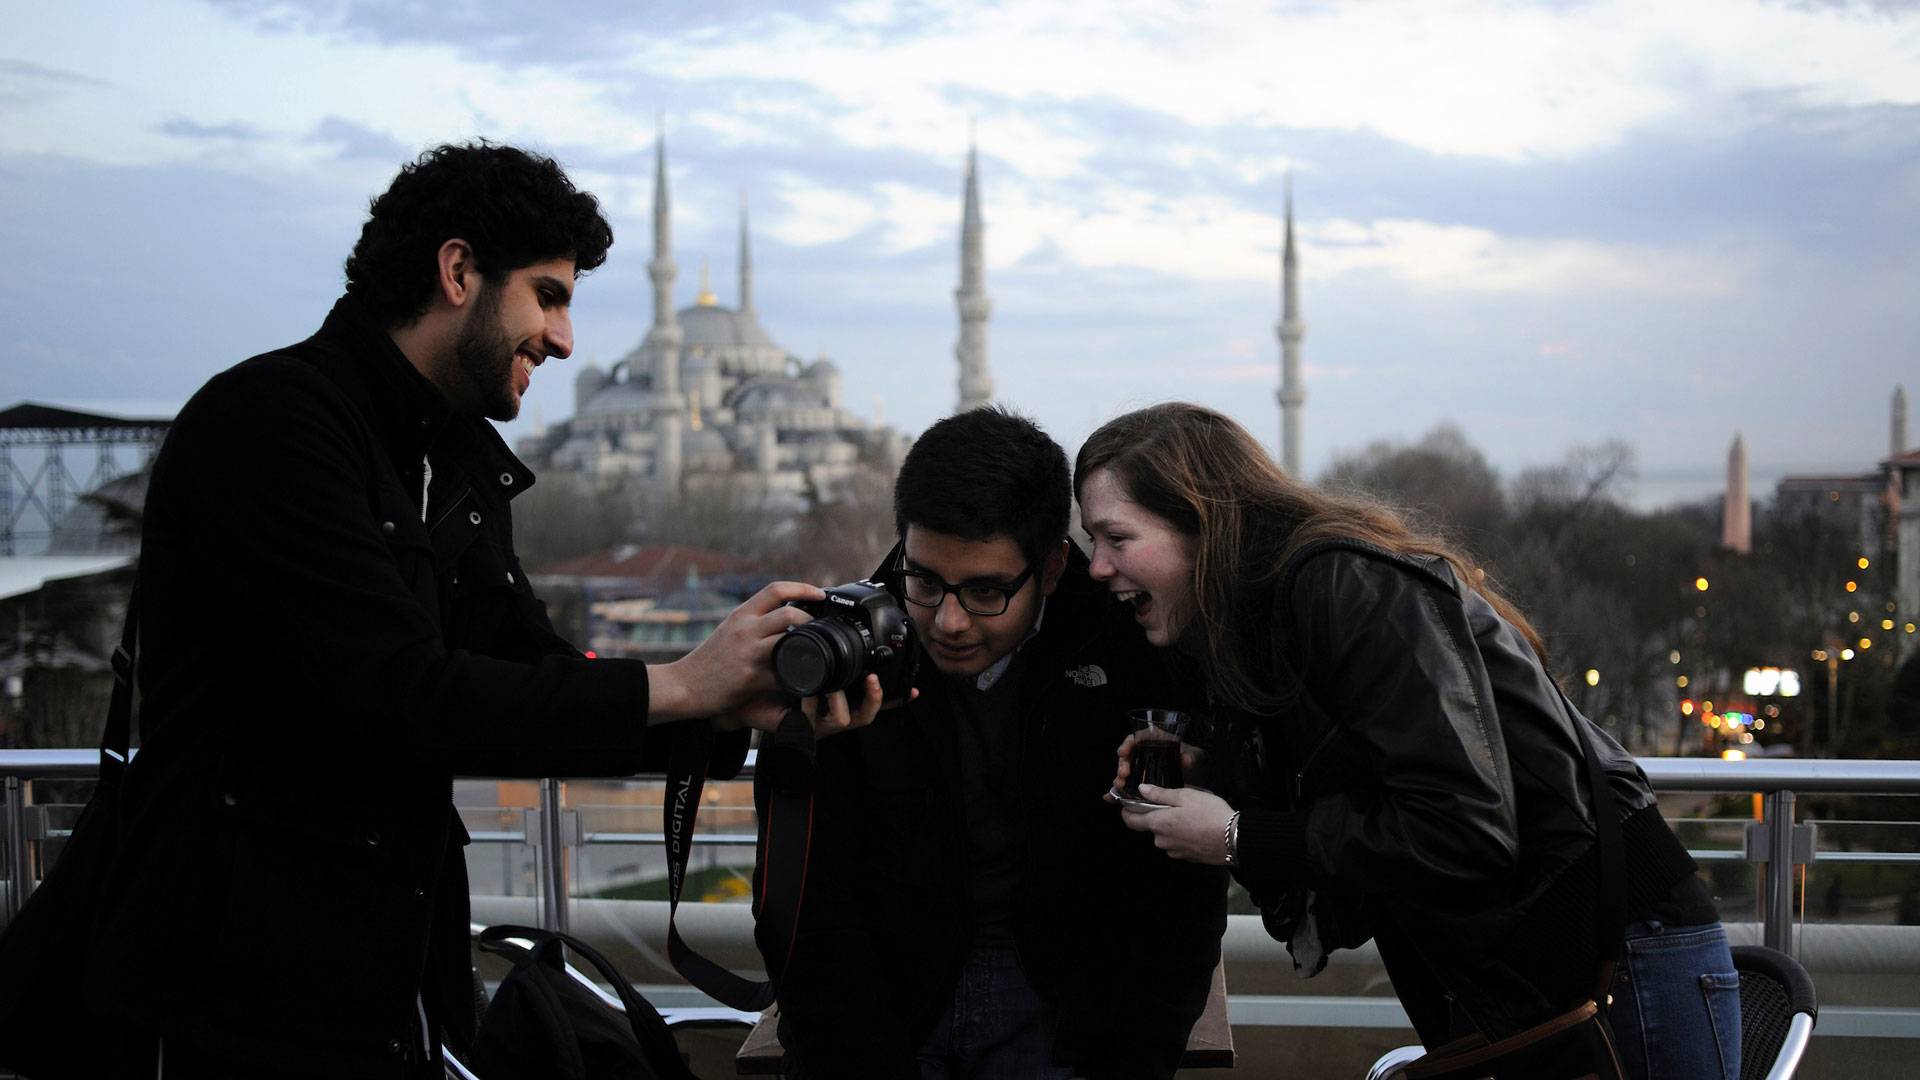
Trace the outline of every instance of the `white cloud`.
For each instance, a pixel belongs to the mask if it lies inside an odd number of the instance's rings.
[[[904,147],[935,154],[955,144],[969,98],[982,100],[982,130],[1005,123],[1007,159],[1032,176],[1052,176],[1084,159],[1087,133],[1070,119],[1023,131],[1022,107],[1114,103],[1169,115],[1194,126],[1368,130],[1434,152],[1513,159],[1578,153],[1612,144],[1636,127],[1661,124],[1691,109],[1720,107],[1755,91],[1791,92],[1813,103],[1840,105],[1920,101],[1920,40],[1882,20],[1737,0],[1698,0],[1685,4],[1626,0],[1538,8],[1499,0],[1412,0],[1274,8],[1254,0],[1220,0],[1199,6],[1136,2],[1093,7],[1068,0],[1026,0],[996,7],[954,3],[929,29],[881,44],[832,23],[786,21],[770,34],[726,44],[636,40],[642,68],[691,78],[787,81],[802,84],[843,106],[830,129],[850,145]]]
[[[1738,244],[1725,244],[1698,250],[1600,242],[1571,237],[1515,238],[1476,226],[1407,219],[1302,221],[1298,222],[1303,274],[1310,283],[1361,273],[1382,273],[1416,292],[1527,295],[1618,293],[1702,298],[1731,295],[1756,259]],[[1045,249],[1077,268],[1137,270],[1203,282],[1269,282],[1277,280],[1280,222],[1276,217],[1215,196],[1167,200],[1120,186],[1105,186],[1072,204],[1050,200],[1028,183],[1010,180],[988,188],[986,252],[990,270],[1006,270]],[[770,230],[779,239],[796,246],[834,243],[875,228],[879,250],[894,254],[957,241],[959,197],[896,183],[880,183],[864,194],[821,185],[791,174],[778,178],[777,193],[786,210]]]
[[[365,40],[264,31],[205,5],[176,0],[116,5],[109,16],[84,4],[30,6],[8,14],[10,38],[27,46],[41,63],[108,83],[104,88],[78,88],[35,106],[0,112],[0,151],[60,154],[122,166],[198,159],[202,148],[158,130],[170,118],[259,131],[271,141],[247,151],[256,157],[236,163],[236,171],[263,166],[303,170],[327,159],[330,150],[305,139],[324,119],[338,116],[413,147],[481,134],[546,147],[590,145],[608,153],[643,148],[652,138],[651,124],[609,104],[601,88],[539,64],[513,68],[469,59],[446,45],[391,45]]]
[[[803,246],[832,243],[847,239],[871,227],[880,220],[879,210],[871,199],[837,189],[821,186],[795,174],[785,174],[775,179],[775,194],[783,210],[767,228],[768,233],[782,242]]]
[[[1505,237],[1484,228],[1391,218],[1369,223],[1335,220],[1322,226],[1309,223],[1302,230],[1311,242],[1302,253],[1303,274],[1321,278],[1362,271],[1381,271],[1422,291],[1513,294],[1636,293],[1699,298],[1734,294],[1754,259],[1735,244],[1710,250],[1666,249],[1642,245],[1603,243],[1579,239]]]

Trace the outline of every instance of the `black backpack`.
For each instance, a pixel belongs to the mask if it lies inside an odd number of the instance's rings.
[[[513,969],[501,983],[482,1018],[473,1048],[472,1070],[484,1080],[695,1080],[660,1013],[638,993],[605,957],[585,942],[566,934],[524,926],[504,925],[488,928],[479,936],[479,948],[515,960]],[[563,946],[590,963],[616,991],[626,1011],[624,1016],[564,968]]]

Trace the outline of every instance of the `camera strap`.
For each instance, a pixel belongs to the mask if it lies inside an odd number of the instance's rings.
[[[766,945],[768,955],[782,957],[781,969],[791,954],[807,875],[813,811],[814,737],[810,722],[797,705],[788,709],[775,731],[764,735],[755,770],[766,779],[771,801],[761,817],[758,838],[760,870],[755,913],[757,935]],[[756,1012],[765,1010],[776,1000],[778,971],[767,981],[749,980],[721,966],[684,943],[675,921],[684,887],[694,825],[704,785],[714,735],[710,724],[695,721],[676,743],[668,763],[663,819],[669,865],[669,911],[668,956],[673,968],[696,988],[731,1008]]]

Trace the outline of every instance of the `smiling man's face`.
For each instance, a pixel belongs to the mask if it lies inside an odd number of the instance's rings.
[[[454,344],[453,386],[443,387],[457,409],[504,422],[516,418],[535,369],[549,357],[566,358],[573,347],[570,312],[575,266],[573,259],[559,258],[529,265],[510,272],[497,286],[483,279]]]

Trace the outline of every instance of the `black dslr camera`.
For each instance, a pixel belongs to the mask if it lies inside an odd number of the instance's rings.
[[[783,692],[802,698],[823,695],[858,685],[870,672],[879,675],[885,705],[890,708],[907,700],[919,656],[911,620],[898,599],[877,582],[865,580],[828,588],[824,600],[812,602],[794,601],[789,604],[813,616],[813,621],[789,628],[773,648],[772,658],[777,684]]]

